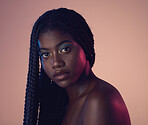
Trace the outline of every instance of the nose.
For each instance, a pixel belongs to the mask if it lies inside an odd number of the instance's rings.
[[[52,68],[54,69],[63,67],[65,64],[64,62],[58,53],[54,53],[52,56]]]

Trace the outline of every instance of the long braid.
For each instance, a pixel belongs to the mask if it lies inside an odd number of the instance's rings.
[[[50,79],[46,74],[43,69],[42,67],[41,69],[41,87],[40,104],[40,112],[39,121],[39,125],[49,125],[47,124],[54,125],[61,125],[61,123],[63,119],[65,113],[65,109],[68,102],[68,97],[66,92],[65,89],[62,88],[56,85],[56,83],[52,82],[54,83],[50,84]]]
[[[35,125],[36,123],[37,116],[38,102],[39,98],[38,100],[38,92],[39,88],[38,87],[39,83],[38,85],[39,73],[39,57],[37,49],[36,34],[34,29],[36,28],[34,26],[31,36],[30,48],[29,61],[29,67],[27,81],[26,93],[25,100],[24,118],[24,123],[22,124],[27,125]]]

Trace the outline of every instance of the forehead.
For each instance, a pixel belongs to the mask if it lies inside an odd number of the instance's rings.
[[[49,49],[53,49],[65,43],[67,43],[71,44],[76,47],[81,48],[81,46],[76,42],[75,41],[71,35],[69,33],[58,30],[51,30],[53,31],[48,31],[41,34],[39,36],[38,42],[39,48]]]
[[[39,45],[53,46],[60,43],[61,42],[66,40],[69,41],[74,41],[73,37],[68,33],[58,30],[54,30],[52,31],[48,31],[39,35],[39,37],[38,41]]]

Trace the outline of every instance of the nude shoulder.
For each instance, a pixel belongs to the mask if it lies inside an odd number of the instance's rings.
[[[88,95],[86,99],[83,107],[82,116],[82,121],[84,125],[99,125],[97,124],[106,125],[110,125],[114,124],[115,125],[119,124],[122,125],[121,123],[123,123],[125,125],[130,125],[129,120],[128,112],[124,102],[120,94],[117,89],[108,83],[102,80],[98,79],[97,83],[92,90]]]
[[[86,99],[86,102],[84,102],[90,104],[95,101],[96,102],[103,103],[107,103],[105,102],[110,103],[112,102],[112,101],[117,99],[118,100],[122,99],[122,98],[118,90],[113,86],[105,81],[104,81],[100,79],[99,78],[96,82],[95,86],[94,87],[90,93],[88,95]]]

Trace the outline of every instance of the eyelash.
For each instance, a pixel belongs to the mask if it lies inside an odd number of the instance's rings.
[[[59,52],[63,54],[69,54],[67,53],[71,52],[71,47],[67,46],[66,47],[60,48]],[[67,49],[69,49],[64,52],[61,52],[64,50]]]
[[[63,54],[67,54],[71,52],[71,47],[69,46],[64,46],[66,47],[61,47],[59,51],[59,53]],[[48,59],[51,55],[50,52],[45,52],[41,53],[40,51],[39,55],[44,59]],[[69,49],[64,52],[61,52],[64,50],[67,49]]]
[[[51,54],[48,52],[43,52],[45,53],[40,53],[40,56],[45,59],[47,59]]]

